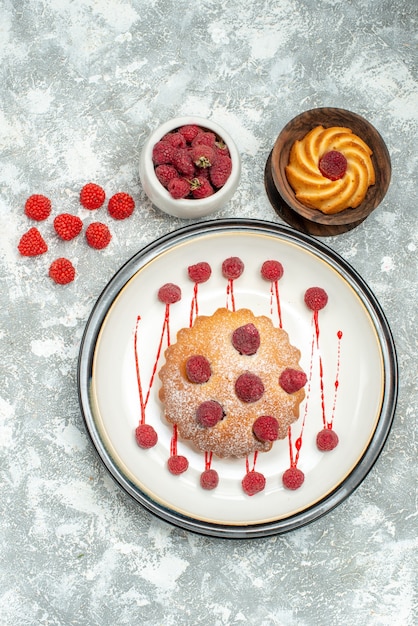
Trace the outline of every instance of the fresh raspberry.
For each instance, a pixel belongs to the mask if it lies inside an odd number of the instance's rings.
[[[218,138],[215,143],[215,149],[218,156],[230,156],[230,153],[227,145],[223,140],[223,139]]]
[[[235,385],[235,391],[238,398],[244,402],[249,403],[258,401],[264,393],[264,385],[260,378],[256,375],[249,372],[245,372],[237,378]]]
[[[187,143],[185,137],[181,134],[177,132],[170,132],[165,135],[161,140],[161,141],[165,141],[172,145],[175,148],[185,148]]]
[[[173,154],[172,161],[173,166],[177,169],[178,173],[183,175],[189,178],[193,178],[195,171],[195,166],[194,166],[190,152],[186,149],[179,148],[175,150]]]
[[[38,229],[32,226],[26,233],[22,235],[18,245],[18,250],[22,256],[35,256],[40,255],[44,253],[49,249],[46,243]]]
[[[173,156],[176,149],[169,142],[161,140],[154,145],[152,153],[152,160],[155,165],[170,164],[172,161]]]
[[[25,206],[25,212],[26,216],[34,220],[38,221],[42,221],[46,219],[50,215],[51,211],[51,202],[46,196],[38,194],[34,194],[29,197],[26,201]]]
[[[110,199],[108,205],[108,211],[111,217],[118,220],[122,220],[128,218],[133,212],[135,207],[135,203],[133,199],[129,194],[122,192],[113,195]]]
[[[190,188],[194,199],[202,199],[213,195],[214,191],[209,181],[206,177],[199,176],[192,179]]]
[[[178,302],[181,298],[181,291],[180,287],[172,283],[166,283],[159,289],[158,294],[158,299],[165,304],[172,304]]]
[[[285,488],[291,490],[295,490],[301,487],[304,481],[305,476],[302,471],[295,467],[291,467],[284,472],[282,476],[282,482]]]
[[[185,198],[189,195],[190,191],[190,183],[186,179],[182,178],[174,178],[169,181],[167,188],[171,196],[175,199],[180,199]]]
[[[260,492],[265,488],[266,480],[263,474],[252,470],[245,475],[242,481],[242,487],[244,491],[247,495],[252,496]]]
[[[200,484],[203,489],[208,490],[212,490],[218,486],[219,480],[219,476],[217,471],[213,469],[208,469],[201,473],[200,480]]]
[[[347,159],[342,153],[338,151],[333,150],[324,154],[319,161],[319,169],[322,175],[327,178],[333,181],[340,179],[345,175],[347,168]]]
[[[232,169],[232,161],[230,157],[226,155],[218,155],[213,165],[210,170],[210,179],[212,183],[216,188],[220,188],[224,186],[228,179],[231,173]]]
[[[49,270],[49,276],[58,284],[64,285],[69,283],[73,281],[75,277],[75,269],[72,263],[68,259],[64,258],[58,258],[51,263]]]
[[[189,463],[186,457],[179,455],[172,455],[168,460],[167,464],[169,469],[170,473],[174,475],[178,475],[186,471],[188,468]]]
[[[231,340],[234,347],[241,355],[252,355],[256,353],[260,345],[260,337],[259,332],[252,322],[236,329],[233,333]]]
[[[106,247],[109,243],[112,237],[111,233],[106,225],[100,222],[92,222],[87,228],[85,234],[87,242],[92,248],[98,249],[102,249]]]
[[[279,424],[276,418],[269,416],[259,416],[255,421],[253,425],[253,432],[256,438],[262,442],[269,441],[274,441],[278,439],[279,431]]]
[[[222,266],[222,273],[224,277],[230,280],[236,279],[240,277],[244,270],[244,264],[239,257],[230,257],[223,261]]]
[[[199,144],[201,144],[209,146],[214,147],[216,142],[216,136],[212,131],[208,131],[200,130],[200,132],[196,135],[192,141],[192,146]]]
[[[304,301],[308,308],[314,311],[318,311],[325,307],[328,301],[328,296],[325,290],[319,287],[313,287],[306,290],[304,297]]]
[[[200,355],[192,355],[186,362],[186,373],[188,378],[190,382],[199,384],[207,382],[211,376],[211,367],[209,362],[204,356]]]
[[[167,188],[171,179],[178,178],[178,173],[175,167],[171,165],[167,164],[158,165],[155,169],[155,173],[160,183],[166,188]]]
[[[193,125],[185,125],[181,127],[178,129],[178,133],[179,133],[185,137],[187,143],[191,143],[196,136],[198,134],[201,132],[201,128],[199,126],[195,125],[191,124]]]
[[[198,283],[203,283],[207,281],[210,277],[212,272],[210,265],[206,262],[200,262],[188,267],[188,273],[189,277],[193,282]]]
[[[290,368],[286,368],[280,375],[279,380],[279,384],[284,391],[289,394],[295,393],[301,389],[306,384],[307,380],[307,376],[303,371]]]
[[[148,449],[156,445],[158,440],[158,436],[154,428],[150,425],[144,424],[139,424],[135,431],[135,438],[138,446],[144,449]]]
[[[264,279],[269,281],[274,282],[278,280],[283,276],[284,270],[282,265],[279,261],[273,260],[268,260],[263,263],[261,270],[261,275]]]
[[[339,441],[338,436],[333,429],[325,428],[318,433],[316,439],[316,443],[319,450],[324,451],[330,451],[334,449],[338,445]]]
[[[192,160],[197,167],[202,168],[206,168],[210,167],[214,164],[216,156],[215,150],[211,146],[203,144],[199,144],[195,143],[191,150],[191,156]]]
[[[196,411],[196,420],[202,427],[206,428],[210,428],[214,426],[224,418],[224,412],[222,406],[217,402],[213,400],[207,400],[199,405]]]
[[[85,209],[91,210],[95,210],[101,207],[105,200],[105,192],[102,187],[96,184],[92,183],[88,183],[81,189],[80,194],[80,202]]]
[[[58,215],[54,220],[53,225],[56,232],[60,238],[67,241],[71,240],[77,236],[81,232],[83,225],[82,220],[78,217],[67,213],[63,213]]]

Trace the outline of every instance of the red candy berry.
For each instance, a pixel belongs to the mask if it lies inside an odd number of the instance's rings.
[[[95,210],[99,208],[104,204],[105,198],[105,192],[102,187],[96,184],[92,183],[88,183],[81,189],[80,194],[80,202],[85,209],[91,210]]]
[[[49,270],[49,276],[55,283],[64,285],[69,283],[73,281],[75,277],[75,269],[72,263],[68,259],[64,258],[58,258],[51,263]]]
[[[110,198],[108,205],[108,212],[114,219],[121,220],[128,218],[132,214],[135,207],[135,203],[133,199],[129,194],[122,192],[117,193]]]
[[[155,169],[155,173],[160,183],[167,189],[169,182],[175,178],[178,178],[178,173],[175,167],[171,165],[167,164],[158,165]]]
[[[233,332],[231,340],[234,347],[241,355],[252,355],[256,353],[260,345],[260,336],[258,330],[251,322],[238,328]]]
[[[186,365],[186,373],[188,378],[190,382],[199,384],[204,383],[208,381],[211,375],[211,369],[209,361],[205,357],[201,355],[195,355],[188,358]]]
[[[186,471],[188,468],[189,463],[186,457],[179,455],[172,455],[168,460],[167,464],[169,469],[170,473],[174,475],[178,475]]]
[[[202,199],[213,195],[214,191],[208,179],[199,175],[199,176],[192,179],[190,187],[192,193],[193,199]]]
[[[256,438],[262,442],[269,441],[274,441],[278,439],[279,431],[279,424],[276,418],[269,416],[259,416],[255,421],[253,425],[253,432]]]
[[[156,445],[158,440],[158,436],[155,430],[151,425],[145,424],[139,424],[135,431],[135,438],[138,446],[144,449],[148,449]]]
[[[169,181],[167,188],[171,196],[175,199],[180,199],[184,198],[188,196],[190,192],[190,183],[186,179],[177,177]]]
[[[319,169],[322,175],[327,178],[333,181],[340,179],[345,175],[347,168],[347,159],[342,153],[338,151],[333,150],[324,154],[319,161]]]
[[[22,256],[37,256],[47,252],[48,248],[46,243],[38,229],[32,226],[26,233],[22,235],[18,245],[18,250]]]
[[[224,277],[230,280],[234,280],[241,276],[244,270],[244,264],[242,260],[238,257],[228,257],[222,264],[222,273]]]
[[[330,451],[334,449],[338,445],[339,441],[338,435],[331,429],[325,428],[318,433],[316,439],[316,443],[319,450],[324,451]]]
[[[325,290],[319,287],[312,287],[307,289],[304,296],[304,300],[307,307],[313,311],[318,311],[325,307],[328,301],[328,296]]]
[[[26,216],[34,220],[38,221],[42,221],[46,219],[50,215],[51,211],[51,202],[46,196],[39,194],[34,194],[29,197],[26,201],[25,206],[25,211]]]
[[[213,469],[208,469],[201,473],[200,480],[200,484],[203,489],[208,490],[212,490],[216,488],[219,482],[219,476],[217,471]]]
[[[283,267],[281,263],[275,260],[268,260],[263,263],[261,270],[261,275],[264,279],[269,281],[274,282],[280,279],[283,275],[284,271]]]
[[[166,283],[159,289],[158,294],[158,299],[165,304],[172,304],[178,302],[181,298],[181,291],[180,287],[172,283]]]
[[[53,225],[56,232],[60,238],[67,241],[71,240],[77,236],[81,232],[83,225],[82,220],[78,217],[67,213],[63,213],[58,215],[54,220]]]
[[[282,479],[283,486],[290,490],[295,490],[301,487],[304,481],[305,476],[302,471],[295,467],[288,468],[283,474]]]
[[[85,234],[88,245],[96,249],[102,249],[106,247],[109,243],[112,237],[108,227],[104,224],[100,222],[92,222],[87,228]]]
[[[286,393],[291,394],[296,392],[300,390],[306,384],[307,380],[306,374],[302,371],[291,368],[286,368],[281,374],[279,378],[279,384]]]
[[[245,372],[238,377],[235,383],[235,391],[238,398],[244,402],[249,403],[258,401],[264,393],[264,386],[260,378],[256,375],[249,372]]]
[[[196,411],[196,420],[202,427],[206,428],[210,428],[214,426],[224,418],[224,412],[222,406],[217,402],[213,400],[208,400],[200,404]]]
[[[244,491],[247,495],[252,496],[260,492],[265,488],[266,480],[263,474],[260,473],[253,470],[247,473],[244,477],[242,481],[242,487]]]
[[[210,277],[212,272],[210,265],[206,262],[199,262],[199,263],[192,265],[188,267],[188,275],[191,280],[196,283],[203,283],[207,281]]]
[[[210,179],[212,183],[216,188],[220,188],[224,186],[230,175],[232,170],[232,161],[230,157],[226,155],[220,155],[219,152],[213,165],[210,170]]]

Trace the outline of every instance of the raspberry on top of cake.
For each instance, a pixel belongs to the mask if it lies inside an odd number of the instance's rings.
[[[256,451],[269,451],[275,439],[284,439],[287,435],[289,425],[299,418],[299,407],[305,396],[304,388],[306,376],[299,364],[301,355],[298,349],[290,344],[288,336],[284,330],[275,327],[268,317],[254,315],[248,308],[235,311],[220,307],[212,316],[198,316],[192,328],[183,328],[178,332],[176,341],[165,350],[165,362],[159,372],[162,385],[158,395],[164,406],[164,415],[168,422],[177,425],[179,435],[202,451],[212,452],[219,457],[244,457]]]

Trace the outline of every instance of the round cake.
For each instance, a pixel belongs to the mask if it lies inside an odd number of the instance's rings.
[[[357,208],[365,198],[368,188],[375,183],[375,173],[371,158],[372,152],[365,142],[348,128],[342,127],[325,128],[321,126],[316,126],[300,140],[295,141],[290,151],[289,162],[285,169],[287,178],[298,200],[307,207],[317,209],[326,214],[334,214],[349,208]],[[337,174],[333,177],[332,168],[326,167],[327,163],[332,165],[333,157],[337,162]],[[325,161],[322,169],[320,161]],[[343,161],[345,166],[340,168]]]
[[[220,307],[212,316],[198,316],[192,328],[183,328],[178,332],[176,341],[165,350],[165,362],[159,372],[162,385],[158,395],[164,406],[164,415],[169,423],[177,425],[178,434],[201,451],[213,452],[219,457],[244,457],[256,451],[269,451],[275,439],[283,439],[288,435],[288,426],[299,418],[299,406],[305,395],[306,376],[299,364],[301,352],[289,343],[288,334],[283,330],[275,327],[268,317],[255,315],[248,309],[232,311]]]

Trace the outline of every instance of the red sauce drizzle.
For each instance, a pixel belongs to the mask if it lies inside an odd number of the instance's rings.
[[[205,451],[205,470],[207,470],[211,469],[211,467],[213,456],[213,452],[211,451],[209,452]]]
[[[250,468],[250,464],[248,455],[246,458],[246,471],[247,475],[250,471],[255,471],[256,464],[258,456],[258,451],[255,451],[253,457],[253,461],[252,468]]]
[[[135,361],[137,381],[138,387],[140,406],[141,417],[139,423],[144,425],[145,421],[145,404],[143,400],[143,395],[139,364],[137,347],[138,333],[138,329],[139,321],[142,319],[138,315],[136,323],[134,337],[134,347]]]
[[[191,303],[189,326],[190,328],[193,326],[194,318],[198,316],[199,307],[198,306],[198,283],[196,282],[195,281],[194,286],[193,297]]]
[[[234,313],[236,309],[235,306],[234,285],[234,279],[228,279],[227,289],[226,296],[227,294],[226,303],[226,308],[232,310]]]
[[[270,285],[270,313],[272,317],[274,313],[274,299],[276,302],[276,307],[279,323],[279,327],[283,329],[282,322],[281,307],[280,302],[279,287],[278,281],[272,281]]]

